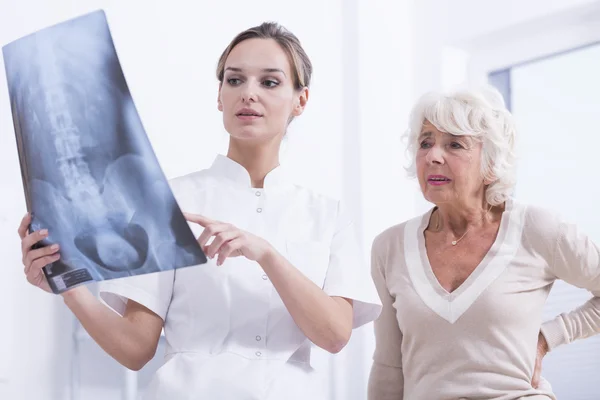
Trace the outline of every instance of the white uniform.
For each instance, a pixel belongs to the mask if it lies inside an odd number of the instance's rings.
[[[182,269],[101,282],[100,298],[118,313],[123,314],[128,298],[144,305],[165,320],[166,351],[165,360],[146,391],[145,399],[267,400],[326,399],[326,391],[315,382],[318,375],[310,362],[311,344],[295,323],[267,276],[258,264],[243,257],[230,258],[220,267],[216,267],[216,257],[206,264]],[[354,328],[373,320],[380,314],[381,304],[370,275],[370,268],[361,258],[353,224],[341,210],[338,202],[289,183],[281,166],[266,175],[263,189],[251,188],[249,175],[243,167],[227,157],[219,155],[209,169],[171,180],[172,190],[182,210],[231,224],[266,239],[297,268],[329,295],[354,299]],[[191,224],[196,237],[204,229]]]

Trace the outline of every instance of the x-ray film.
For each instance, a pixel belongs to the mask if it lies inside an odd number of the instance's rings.
[[[3,46],[4,61],[27,206],[33,217],[30,231],[48,228],[50,234],[41,246],[59,243],[61,259],[43,269],[54,293],[60,293],[72,287],[89,282],[150,273],[206,263],[206,258],[180,210],[148,139],[129,90],[113,42],[105,13],[100,10],[40,30]]]

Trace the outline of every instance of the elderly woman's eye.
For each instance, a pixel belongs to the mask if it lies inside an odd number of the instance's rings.
[[[456,149],[461,149],[465,147],[460,144],[461,143],[455,142],[453,142],[450,144],[451,148]]]
[[[426,142],[428,141],[424,141],[420,143],[420,148],[425,149],[431,147],[430,143]]]

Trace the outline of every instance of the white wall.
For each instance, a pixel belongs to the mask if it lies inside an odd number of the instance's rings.
[[[441,89],[445,69],[452,69],[453,65],[443,58],[447,48],[459,48],[470,52],[488,48],[491,52],[486,56],[493,57],[495,46],[499,46],[508,37],[514,38],[517,43],[541,31],[548,31],[562,25],[567,20],[580,17],[580,23],[584,25],[586,20],[598,13],[598,0],[455,0],[451,2],[443,0],[422,0],[416,2],[413,16],[414,20],[414,56],[412,60],[414,71],[414,93],[419,94],[425,91]],[[539,42],[540,47],[556,46],[556,44]],[[576,35],[585,35],[586,31],[579,31]],[[507,58],[505,51],[502,57]]]
[[[586,7],[598,1],[592,0],[528,0],[524,1],[516,0],[454,0],[451,7],[447,7],[447,20],[452,21],[451,28],[447,33],[447,38],[450,43],[462,43],[519,25],[530,23],[535,20],[559,14],[568,13],[575,9]]]

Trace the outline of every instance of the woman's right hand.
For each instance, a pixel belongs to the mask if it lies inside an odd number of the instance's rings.
[[[22,258],[22,262],[24,266],[24,272],[29,283],[47,292],[52,292],[44,274],[42,268],[60,259],[59,248],[57,244],[36,249],[32,249],[33,246],[48,236],[48,232],[44,229],[39,231],[28,233],[28,229],[31,222],[31,217],[29,213],[23,218],[19,227],[18,232],[21,239]]]
[[[67,306],[81,323],[83,327],[100,347],[121,364],[132,370],[139,370],[155,355],[163,325],[162,318],[144,306],[132,300],[128,301],[123,317],[106,307],[85,285],[79,285],[61,293],[64,301]],[[21,239],[23,259],[25,274],[29,283],[48,292],[52,292],[44,274],[41,268],[60,259],[59,247],[48,246],[37,249],[31,249],[34,245],[47,237],[48,233],[41,230],[28,234],[28,229],[31,223],[31,218],[29,214],[22,219],[18,232]]]

